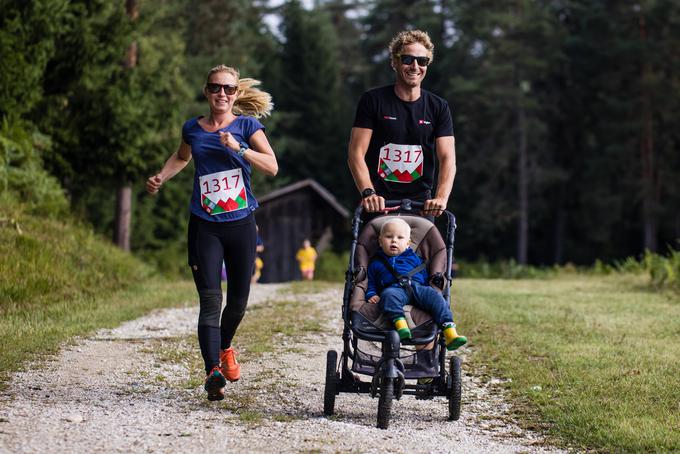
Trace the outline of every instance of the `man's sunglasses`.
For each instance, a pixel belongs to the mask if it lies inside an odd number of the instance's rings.
[[[207,83],[206,87],[209,92],[213,94],[218,94],[223,88],[226,95],[232,95],[236,93],[238,87],[235,85],[227,84]]]
[[[402,55],[398,55],[399,58],[402,64],[407,65],[411,65],[413,62],[415,60],[419,66],[423,67],[428,66],[430,62],[430,58],[425,56]]]

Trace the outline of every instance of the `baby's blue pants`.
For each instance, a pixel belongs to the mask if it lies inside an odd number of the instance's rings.
[[[412,285],[414,296],[414,301],[410,301],[410,297],[408,291],[397,284],[386,288],[380,294],[379,307],[391,322],[400,317],[404,317],[404,312],[403,307],[409,303],[431,314],[438,326],[448,322],[453,323],[453,318],[452,311],[441,293],[428,285],[423,285],[414,282]]]

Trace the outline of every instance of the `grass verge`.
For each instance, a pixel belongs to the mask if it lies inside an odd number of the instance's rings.
[[[53,219],[23,216],[13,223],[0,223],[0,298],[0,382],[0,388],[5,383],[9,372],[20,369],[28,360],[57,350],[60,344],[76,336],[87,335],[99,328],[112,327],[123,321],[138,317],[155,308],[166,307],[197,300],[192,282],[171,282],[155,277],[153,269],[97,237],[88,228]]]
[[[680,451],[680,300],[675,292],[651,292],[641,276],[581,276],[541,280],[458,280],[454,289],[454,310],[462,333],[469,335],[475,352],[473,362],[492,365],[500,375],[512,379],[507,384],[516,410],[528,426],[547,426],[550,433],[567,443],[582,448],[612,452],[645,451],[663,452]]]
[[[5,311],[0,319],[0,343],[3,347],[0,356],[0,386],[4,385],[9,372],[18,370],[31,359],[39,358],[43,354],[56,352],[63,343],[77,336],[85,336],[101,328],[112,328],[125,321],[137,318],[154,309],[185,304],[196,299],[193,282],[185,281],[171,283],[158,279],[146,282],[142,285],[101,297],[81,297],[24,310]]]

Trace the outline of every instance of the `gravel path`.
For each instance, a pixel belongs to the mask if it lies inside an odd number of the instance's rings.
[[[207,403],[200,385],[187,389],[186,383],[201,372],[188,367],[185,361],[170,362],[161,360],[158,351],[195,332],[197,307],[159,311],[111,330],[102,330],[95,336],[64,348],[58,356],[26,372],[15,374],[8,389],[0,396],[0,453],[38,453],[144,452],[179,453],[233,452],[477,452],[481,453],[556,452],[539,435],[521,429],[511,421],[496,380],[485,380],[472,376],[464,365],[462,414],[459,421],[449,423],[447,401],[442,397],[424,401],[408,396],[394,402],[390,429],[375,429],[377,400],[365,395],[339,394],[336,400],[336,415],[329,419],[323,416],[325,353],[330,348],[341,351],[340,286],[324,290],[319,294],[295,295],[296,299],[315,301],[326,316],[324,333],[286,338],[284,342],[277,342],[277,352],[250,359],[243,352],[241,381],[228,385],[225,402]],[[277,299],[291,299],[285,285],[260,284],[253,287],[250,305],[260,304]]]

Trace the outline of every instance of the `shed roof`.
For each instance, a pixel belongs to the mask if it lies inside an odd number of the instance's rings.
[[[290,193],[309,187],[319,195],[323,199],[339,214],[345,218],[349,218],[350,214],[343,206],[339,204],[334,196],[326,189],[313,179],[309,178],[275,190],[261,197],[258,197],[259,205],[284,196]]]

